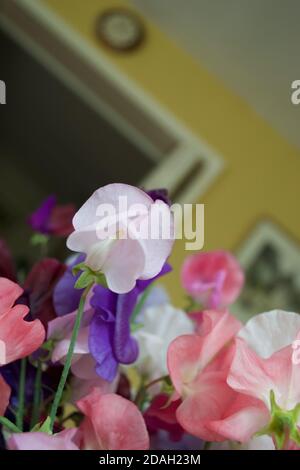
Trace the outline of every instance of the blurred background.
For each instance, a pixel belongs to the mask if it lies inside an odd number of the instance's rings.
[[[235,252],[247,272],[247,284],[235,309],[244,311],[245,317],[276,306],[300,312],[300,220],[298,206],[300,191],[300,107],[291,102],[291,83],[300,78],[300,62],[298,48],[300,33],[298,23],[300,4],[298,0],[185,0],[134,0],[130,1],[94,0],[0,0],[0,79],[6,83],[6,104],[0,107],[0,176],[0,237],[5,238],[21,265],[35,256],[28,244],[31,234],[25,218],[50,194],[55,194],[61,204],[72,203],[79,207],[95,189],[107,183],[120,181],[148,188],[167,187],[174,201],[185,203],[200,202],[205,204],[205,250],[222,248]],[[164,281],[176,305],[186,302],[179,278],[180,265],[188,254],[182,241],[177,241],[172,257],[173,273]]]

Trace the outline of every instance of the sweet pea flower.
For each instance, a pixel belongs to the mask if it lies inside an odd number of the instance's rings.
[[[82,399],[77,404],[78,408],[85,416],[84,420],[80,427],[83,436],[82,447],[86,450],[144,450],[149,449],[149,437],[143,417],[136,405],[128,400],[116,394],[102,394],[95,388],[89,395]]]
[[[75,450],[79,450],[78,444],[80,437],[80,433],[77,428],[71,428],[52,435],[47,434],[43,432],[35,432],[15,433],[7,440],[7,446],[9,450]]]
[[[83,371],[88,375],[87,379],[94,379],[95,372],[103,379],[113,383],[117,375],[120,364],[130,364],[136,361],[139,352],[137,340],[131,333],[131,316],[140,297],[149,286],[160,277],[170,272],[171,268],[166,262],[160,272],[153,278],[146,280],[138,280],[134,288],[126,294],[118,294],[105,287],[98,285],[94,287],[85,305],[84,317],[74,351],[72,369],[73,373],[81,379]],[[53,352],[52,361],[62,360],[66,356],[77,311],[68,313],[72,309],[76,309],[79,303],[81,292],[74,288],[77,277],[72,275],[72,268],[76,263],[85,260],[82,256],[71,263],[56,287],[54,293],[54,303],[56,311],[60,317],[49,323],[48,338],[55,338],[59,340]],[[158,297],[162,297],[161,293]]]
[[[210,424],[224,416],[227,410],[235,401],[237,394],[234,390],[230,388],[226,381],[234,352],[234,346],[230,343],[241,327],[240,322],[227,311],[215,311],[211,310],[197,314],[197,334],[180,336],[171,343],[168,350],[168,367],[171,379],[176,392],[175,398],[181,397],[182,401],[176,412],[177,420],[185,431],[201,439],[212,441],[226,440],[216,431],[211,429]]]
[[[23,287],[24,287],[24,291],[17,303],[27,304],[30,309],[30,319],[38,319],[41,321],[45,328],[47,328],[48,322],[56,317],[53,301],[53,294],[55,286],[64,273],[66,269],[64,265],[55,259],[51,258],[46,258],[35,263],[25,280]]]
[[[56,196],[52,195],[45,199],[42,203],[31,215],[28,219],[29,224],[33,230],[44,235],[67,236],[72,232],[72,218],[75,212],[75,208],[73,204],[61,205],[62,206],[57,205],[57,201]]]
[[[171,251],[174,240],[173,225],[173,218],[168,205],[160,199],[154,200],[142,190],[126,184],[110,184],[97,190],[76,213],[73,219],[74,232],[68,237],[67,246],[73,251],[83,253],[87,255],[85,263],[92,271],[104,273],[108,287],[111,291],[121,294],[131,291],[135,286],[137,280],[144,280],[153,278],[160,272]],[[168,234],[161,234],[162,220],[168,221]],[[156,236],[151,237],[154,231]]]
[[[176,417],[176,413],[177,409],[181,402],[180,400],[169,402],[169,395],[161,393],[155,396],[149,406],[144,413],[144,417],[148,430],[151,435],[157,434],[160,430],[164,430],[169,434],[170,440],[175,441],[180,441],[184,433],[183,429],[178,422]]]
[[[139,372],[142,376],[146,376],[149,381],[154,380],[164,375],[168,374],[167,361],[167,351],[170,344],[175,338],[181,335],[194,333],[195,327],[194,323],[184,311],[175,308],[167,302],[159,305],[149,307],[145,309],[140,319],[143,326],[133,334],[139,346],[139,355],[137,360],[133,365]]]
[[[2,366],[24,357],[30,354],[40,347],[44,340],[45,334],[44,328],[39,320],[31,322],[24,321],[24,317],[28,314],[29,308],[23,305],[14,305],[15,301],[19,298],[23,291],[17,284],[5,278],[0,277],[0,365]],[[10,388],[0,374],[0,415],[4,414],[7,407],[10,394]]]
[[[293,313],[276,310],[253,317],[240,332],[236,341],[236,349],[228,375],[227,382],[230,387],[244,397],[244,405],[238,410],[232,410],[226,418],[214,423],[212,428],[229,439],[246,442],[257,432],[270,435],[275,441],[277,448],[292,448],[300,445],[300,435],[299,431],[300,421],[300,363],[295,358],[293,345],[300,339],[300,315]],[[253,400],[252,410],[248,407],[247,401]]]
[[[40,321],[36,320],[30,322],[24,320],[29,311],[28,307],[24,305],[14,305],[15,301],[22,295],[23,289],[13,282],[5,278],[0,278],[0,341],[5,345],[4,350],[4,355],[0,360],[0,364],[4,365],[29,355],[40,347],[44,340],[45,335],[45,331]]]
[[[181,281],[183,286],[190,295],[196,300],[202,304],[203,308],[213,309],[226,307],[234,302],[238,296],[244,284],[244,274],[236,258],[231,254],[225,251],[211,251],[213,252],[200,253],[190,256],[184,262],[181,273]]]

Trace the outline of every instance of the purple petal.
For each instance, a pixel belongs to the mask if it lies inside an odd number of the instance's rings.
[[[130,334],[130,317],[136,304],[137,298],[139,293],[137,289],[134,289],[127,294],[119,295],[118,299],[116,316],[114,340],[114,352],[118,361],[123,364],[128,364],[133,363],[137,359],[138,353],[138,346],[137,342]]]
[[[96,371],[99,376],[112,383],[117,373],[118,367],[118,362],[115,357],[112,349],[112,345],[114,332],[114,322],[105,322],[96,312],[90,324],[89,343],[89,348],[92,355],[96,361]]]
[[[168,196],[168,190],[163,188],[159,188],[161,189],[155,189],[147,191],[147,193],[153,200],[154,201],[158,200],[158,199],[163,201],[165,203],[170,206],[171,204],[171,202]]]
[[[154,277],[150,279],[144,280],[138,280],[136,284],[136,288],[140,291],[138,292],[141,293],[150,285],[156,280],[162,276],[172,271],[172,268],[170,264],[166,263],[165,263],[162,268],[160,272]]]
[[[72,312],[77,309],[79,305],[80,299],[83,289],[75,289],[75,284],[80,274],[79,272],[75,277],[72,272],[73,267],[77,264],[84,261],[86,255],[79,255],[73,263],[69,265],[66,271],[62,277],[58,282],[55,287],[53,295],[53,301],[55,310],[57,315],[60,316],[65,315]]]
[[[56,204],[56,198],[53,194],[43,201],[40,207],[37,208],[31,215],[28,219],[28,222],[32,229],[43,234],[49,234],[51,231],[49,224],[52,211]]]
[[[90,304],[101,316],[103,320],[108,321],[114,321],[118,296],[119,295],[100,285],[96,285],[93,290],[93,295],[91,298]]]

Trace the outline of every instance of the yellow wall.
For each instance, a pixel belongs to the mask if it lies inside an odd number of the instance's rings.
[[[203,68],[154,26],[146,21],[148,33],[148,38],[144,46],[133,53],[123,55],[106,50],[107,56],[125,73],[164,105],[197,134],[211,145],[225,159],[227,166],[225,171],[207,192],[201,202],[206,203],[205,224],[205,249],[223,248],[234,250],[256,221],[263,216],[269,216],[277,221],[296,238],[300,239],[300,216],[296,206],[299,199],[300,151],[290,145],[248,107],[241,99],[225,88],[223,84]],[[121,5],[125,2],[106,0],[43,0],[49,5],[89,41],[97,47],[101,47],[93,35],[93,23],[95,16],[108,6]],[[176,303],[182,303],[184,293],[178,287],[178,276],[179,268],[186,254],[182,243],[178,241],[171,259],[175,272],[165,281]]]

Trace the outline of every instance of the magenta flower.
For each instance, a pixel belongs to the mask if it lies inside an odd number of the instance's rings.
[[[56,196],[52,195],[43,201],[43,202],[31,215],[28,219],[28,222],[34,231],[47,235],[62,236],[62,237],[67,236],[73,231],[72,220],[75,212],[75,208],[73,204],[61,205],[62,206],[57,205]]]
[[[104,273],[109,289],[120,294],[127,293],[133,289],[138,279],[150,279],[156,276],[161,270],[171,251],[174,242],[173,219],[169,206],[160,199],[154,200],[140,189],[124,184],[110,184],[97,190],[76,213],[73,219],[74,231],[67,240],[67,245],[71,250],[86,254],[86,265],[94,271]],[[161,236],[162,220],[169,221],[168,235]]]
[[[244,274],[238,262],[233,255],[225,251],[212,251],[214,252],[199,253],[191,256],[186,259],[183,265],[181,275],[182,285],[193,298],[202,304],[203,308],[224,308],[234,302],[238,296],[244,284]]]

